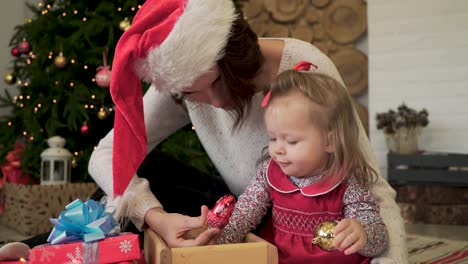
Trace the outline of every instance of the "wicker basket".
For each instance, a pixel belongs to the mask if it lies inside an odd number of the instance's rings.
[[[25,235],[31,236],[51,231],[53,226],[48,219],[52,218],[57,218],[66,205],[76,199],[86,200],[95,192],[97,187],[95,183],[74,183],[55,185],[20,185],[6,183],[3,189],[5,201],[5,210],[1,217],[2,224],[10,227]]]

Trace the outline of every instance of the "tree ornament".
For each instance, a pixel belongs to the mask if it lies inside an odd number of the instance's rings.
[[[85,122],[84,122],[80,129],[81,133],[83,134],[87,134],[89,131],[89,127],[87,123]]]
[[[18,46],[18,49],[21,54],[29,54],[27,53],[31,52],[32,48],[30,43],[24,39],[23,40]]]
[[[107,88],[110,86],[111,76],[111,72],[109,68],[109,66],[101,66],[97,69],[98,71],[95,77],[97,85],[101,87],[102,88]]]
[[[119,26],[120,30],[125,31],[126,31],[130,28],[131,24],[128,18],[126,17],[125,16],[124,20],[119,23]]]
[[[325,221],[316,226],[314,233],[314,237],[311,243],[317,245],[321,248],[326,251],[331,251],[336,250],[333,246],[333,242],[335,235],[334,237],[333,231],[338,222],[335,221]]]
[[[19,57],[21,54],[20,49],[19,51],[18,47],[13,47],[11,50],[11,54],[16,57]]]
[[[103,53],[103,66],[99,66],[97,69],[97,74],[95,75],[95,79],[98,86],[102,88],[107,88],[110,86],[111,78],[111,72],[109,67],[107,64],[107,48]]]
[[[71,162],[71,166],[72,168],[76,168],[78,166],[77,162],[77,158],[74,156],[73,155]]]
[[[97,116],[100,120],[104,120],[108,115],[106,111],[102,108],[101,108],[97,114]]]
[[[16,81],[16,76],[12,73],[8,73],[4,75],[4,79],[5,83],[10,85],[15,83]]]
[[[59,68],[64,68],[67,64],[67,60],[65,56],[64,57],[62,52],[61,51],[57,57],[56,57],[54,61],[56,66]]]
[[[228,223],[230,217],[234,209],[236,201],[235,197],[232,195],[225,195],[218,200],[213,208],[208,212],[207,219],[207,223],[209,228],[218,228],[223,229]]]
[[[25,147],[23,143],[18,142],[14,145],[14,149],[8,152],[5,158],[6,162],[2,164],[2,168],[1,168],[3,175],[4,179],[8,179],[8,182],[12,183],[21,184],[28,184],[30,180],[30,175],[26,174],[22,169],[21,162],[23,155],[24,149]]]

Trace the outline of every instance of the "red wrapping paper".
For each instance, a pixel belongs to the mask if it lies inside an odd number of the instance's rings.
[[[128,261],[139,260],[141,257],[141,251],[137,234],[125,233],[117,236],[106,238],[97,242],[97,256],[98,263],[116,263]],[[29,263],[34,264],[47,264],[52,263],[56,264],[83,263],[83,258],[84,254],[82,241],[77,241],[77,242],[55,245],[49,245],[51,244],[37,246],[30,250],[30,254]]]

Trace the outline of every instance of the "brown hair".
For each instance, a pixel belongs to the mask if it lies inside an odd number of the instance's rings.
[[[235,119],[234,128],[241,126],[245,117],[251,109],[251,101],[256,89],[253,80],[258,74],[264,62],[264,58],[259,45],[257,36],[250,27],[247,22],[243,17],[242,12],[238,9],[237,17],[233,23],[230,36],[224,51],[224,56],[217,62],[220,72],[222,94],[228,98],[234,109],[235,113]]]
[[[228,41],[223,51],[224,55],[216,62],[220,72],[221,89],[221,93],[225,98],[229,98],[235,114],[235,119],[234,128],[239,128],[243,123],[244,119],[250,110],[252,97],[255,93],[256,89],[253,79],[258,75],[264,62],[264,57],[260,49],[257,36],[244,18],[242,12],[236,2],[236,18],[233,22]],[[183,98],[179,95],[174,95],[173,98],[177,103],[181,103]]]
[[[323,111],[311,113],[312,122],[324,130],[324,138],[330,132],[332,132],[332,139],[335,149],[331,155],[328,164],[328,176],[339,177],[347,177],[351,175],[355,176],[360,184],[367,186],[377,180],[377,172],[367,161],[359,144],[359,121],[356,117],[351,99],[345,87],[336,80],[326,75],[315,73],[298,72],[293,70],[289,70],[284,72],[277,77],[276,81],[272,83],[270,87],[271,91],[270,101],[277,97],[283,96],[292,92],[300,92],[310,100],[310,102],[319,105]]]

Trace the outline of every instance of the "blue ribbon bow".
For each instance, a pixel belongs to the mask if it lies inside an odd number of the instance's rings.
[[[85,242],[90,242],[102,239],[108,236],[114,235],[119,233],[119,229],[117,224],[113,217],[114,212],[106,212],[104,206],[94,200],[90,199],[85,202],[79,199],[77,199],[69,204],[68,204],[57,219],[51,218],[50,221],[55,225],[47,240],[52,245],[79,240],[83,240]]]

